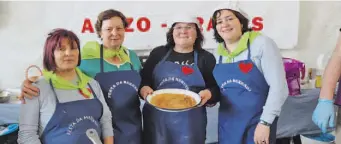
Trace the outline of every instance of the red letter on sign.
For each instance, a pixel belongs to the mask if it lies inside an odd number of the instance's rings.
[[[85,33],[85,31],[89,31],[90,33],[94,33],[94,30],[92,26],[91,22],[89,18],[86,18],[84,21],[82,29],[82,31],[80,32]]]
[[[253,17],[252,23],[254,26],[253,25],[252,30],[257,31],[261,31],[263,28],[263,22],[262,24],[263,18],[261,17],[255,17],[254,19]]]
[[[131,17],[130,17],[126,18],[126,19],[128,23],[128,25],[125,31],[128,32],[134,32],[134,29],[130,27],[133,21],[133,18]]]
[[[208,33],[213,27],[212,22],[212,18],[210,18],[207,28]]]
[[[139,31],[143,32],[147,32],[150,28],[151,24],[150,25],[150,20],[149,19],[145,17],[142,17],[138,19],[137,22],[137,27]],[[145,27],[143,29],[142,25],[143,21],[145,23]]]
[[[203,26],[202,28],[204,21],[205,20],[201,17],[197,17],[197,18],[199,22],[201,27],[200,28],[201,31],[203,31]]]

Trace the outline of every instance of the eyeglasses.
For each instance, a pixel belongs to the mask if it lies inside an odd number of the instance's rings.
[[[118,27],[116,28],[105,28],[101,30],[108,33],[109,33],[113,31],[114,30],[118,31],[118,32],[126,30],[122,27]]]
[[[180,26],[176,26],[175,25],[174,30],[180,31],[179,30],[185,29],[183,30],[189,30],[194,29],[194,26],[182,26],[184,27]]]

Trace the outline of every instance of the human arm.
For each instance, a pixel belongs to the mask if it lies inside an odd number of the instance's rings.
[[[162,57],[166,51],[166,48],[162,47],[164,46],[161,46],[154,48],[151,52],[142,69],[140,72],[141,78],[141,83],[139,91],[140,96],[144,99],[147,95],[152,93],[153,91],[152,87],[153,83],[153,73],[154,69],[157,64],[162,58]]]
[[[216,62],[214,55],[206,51],[204,51],[204,55],[202,60],[200,60],[201,64],[200,66],[200,70],[203,76],[205,82],[206,88],[204,89],[205,90],[198,93],[202,95],[206,93],[208,93],[205,95],[209,95],[210,98],[204,101],[202,104],[206,103],[207,106],[214,106],[219,100],[220,95],[220,91],[218,86],[213,75],[213,70],[215,66]],[[207,100],[207,104],[206,102]]]
[[[335,112],[334,108],[333,99],[335,89],[341,73],[341,28],[338,40],[336,46],[324,72],[322,86],[319,98],[318,103],[313,113],[312,119],[315,124],[323,131],[321,132],[327,132],[327,127],[334,127]]]
[[[255,130],[254,137],[254,142],[258,144],[263,143],[269,143],[270,127],[276,117],[280,115],[281,109],[285,101],[288,96],[288,88],[285,76],[285,72],[281,54],[277,46],[273,40],[267,37],[263,36],[258,43],[260,47],[260,68],[268,85],[269,85],[269,89],[267,97],[266,102],[263,108],[263,113],[261,114],[260,121]]]
[[[37,97],[28,98],[24,98],[26,103],[21,105],[20,109],[19,124],[18,140],[16,141],[20,144],[41,144],[41,141],[40,141],[38,132],[39,130],[40,107],[39,96],[40,96],[38,93]]]
[[[97,81],[93,80],[91,81],[91,85],[92,85],[96,95],[99,100],[102,104],[103,108],[103,112],[102,116],[100,120],[100,123],[102,131],[102,137],[104,140],[104,142],[109,142],[114,139],[113,138],[114,134],[113,133],[112,120],[112,116],[108,106],[104,98],[104,96],[99,84],[98,83]]]
[[[276,117],[280,114],[282,106],[287,98],[288,96],[288,88],[285,76],[285,72],[281,54],[277,46],[273,40],[267,37],[264,37],[262,47],[261,62],[261,68],[265,79],[269,86],[269,90],[265,105],[263,109],[263,112],[260,119],[270,124],[272,124],[272,123]]]

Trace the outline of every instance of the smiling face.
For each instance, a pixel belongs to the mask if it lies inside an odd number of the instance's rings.
[[[197,37],[196,24],[192,23],[176,23],[173,28],[173,37],[175,44],[180,46],[185,47],[193,46]]]
[[[216,28],[218,33],[224,40],[225,41],[233,41],[231,42],[238,40],[242,34],[242,29],[243,25],[240,22],[236,15],[229,10],[221,10],[216,19]]]
[[[104,46],[108,48],[119,48],[122,44],[124,40],[125,34],[125,28],[123,22],[121,18],[117,16],[114,16],[109,19],[105,20],[103,20],[102,25],[101,32],[100,30],[100,35],[103,41]]]
[[[77,67],[79,58],[79,51],[77,47],[77,43],[73,41],[74,42],[69,42],[71,41],[67,38],[62,38],[61,43],[60,41],[60,46],[56,48],[54,52],[54,57],[57,71],[64,71],[71,70]]]

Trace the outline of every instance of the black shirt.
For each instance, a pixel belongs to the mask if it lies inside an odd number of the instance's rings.
[[[198,67],[202,75],[205,82],[206,88],[204,89],[208,89],[211,91],[212,97],[209,101],[208,103],[214,103],[218,101],[218,98],[220,94],[220,91],[214,78],[213,73],[212,73],[216,63],[215,57],[209,52],[203,49],[199,49],[201,50],[196,50],[198,54]],[[151,51],[151,52],[142,69],[140,73],[140,74],[142,78],[140,89],[144,86],[148,86],[152,88],[153,88],[153,75],[152,75],[155,67],[164,57],[167,53],[170,48],[165,46],[160,46],[155,48]],[[193,65],[194,63],[194,51],[189,53],[179,53],[172,50],[170,56],[165,60],[169,61],[183,65]]]
[[[194,63],[194,51],[193,51],[189,53],[179,53],[173,50],[172,50],[169,56],[166,60],[169,61],[182,65],[193,65]]]

